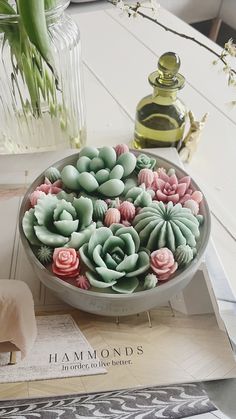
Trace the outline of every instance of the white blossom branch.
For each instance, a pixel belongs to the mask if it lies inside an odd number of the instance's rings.
[[[127,4],[122,1],[124,0],[107,0],[108,2],[117,7],[118,7],[128,14],[129,17],[134,17],[139,15],[157,25],[166,31],[170,32],[180,37],[193,42],[212,53],[212,54],[219,59],[212,64],[217,64],[218,60],[222,62],[224,65],[224,71],[227,71],[228,75],[228,85],[235,85],[235,81],[233,77],[236,73],[236,70],[230,67],[227,61],[227,56],[236,56],[236,46],[231,38],[226,44],[221,54],[218,53],[213,49],[202,42],[193,37],[177,31],[165,25],[155,18],[150,16],[139,9],[148,8],[155,12],[152,0],[150,7],[144,6],[142,3],[138,2],[134,4]]]

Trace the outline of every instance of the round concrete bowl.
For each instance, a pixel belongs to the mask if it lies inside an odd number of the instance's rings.
[[[112,316],[122,316],[134,314],[145,311],[166,303],[169,299],[188,285],[194,275],[200,264],[209,239],[211,222],[208,205],[205,198],[203,200],[200,205],[200,212],[204,217],[204,222],[201,228],[201,235],[198,244],[198,253],[191,263],[184,270],[178,270],[172,279],[153,289],[130,294],[119,294],[103,292],[98,292],[82,290],[70,284],[55,276],[44,267],[35,256],[31,247],[23,232],[22,225],[22,219],[25,212],[30,207],[29,196],[44,179],[43,172],[31,185],[27,191],[22,202],[19,217],[19,226],[20,234],[24,249],[33,268],[40,281],[48,288],[54,292],[58,298],[72,306],[83,311],[99,315]],[[158,167],[163,167],[167,169],[174,166],[178,178],[187,175],[185,171],[169,161],[165,159],[149,153],[144,153],[157,159]],[[60,169],[67,164],[74,164],[78,158],[78,153],[56,162],[54,166]],[[200,190],[196,183],[192,179],[192,185],[194,189]],[[138,151],[133,151],[134,154],[138,155]]]

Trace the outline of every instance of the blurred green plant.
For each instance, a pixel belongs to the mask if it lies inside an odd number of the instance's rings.
[[[0,24],[0,34],[2,33],[4,37],[4,43],[9,43],[12,68],[11,79],[13,95],[17,92],[20,98],[23,112],[26,116],[29,112],[35,117],[40,117],[42,114],[42,102],[47,103],[50,115],[55,116],[62,111],[62,106],[57,106],[57,99],[56,90],[60,90],[58,78],[55,67],[50,39],[47,26],[45,11],[49,10],[56,6],[57,0],[0,0],[0,13],[1,17]],[[29,93],[29,99],[23,99],[22,89],[19,74]]]

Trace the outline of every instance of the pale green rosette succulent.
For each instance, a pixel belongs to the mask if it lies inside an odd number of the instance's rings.
[[[68,165],[64,167],[61,173],[63,183],[68,188],[74,191],[84,191],[89,194],[100,194],[107,197],[116,197],[122,194],[125,186],[123,180],[134,171],[136,164],[136,158],[133,153],[128,152],[124,153],[117,157],[115,150],[111,147],[104,147],[100,149],[89,147],[84,147],[81,151],[76,166]]]
[[[187,245],[191,248],[196,248],[196,241],[200,235],[198,219],[194,216],[188,208],[183,208],[181,204],[174,205],[171,201],[166,205],[162,202],[155,201],[148,207],[142,208],[139,213],[135,218],[133,222],[133,226],[139,235],[142,246],[144,246],[151,251],[165,247],[169,248],[174,253],[178,246]]]
[[[98,229],[92,234],[88,243],[83,245],[80,250],[80,255],[82,260],[89,270],[85,273],[91,285],[97,288],[110,288],[119,293],[131,293],[139,286],[139,281],[137,277],[145,272],[149,269],[149,254],[145,251],[140,249],[140,239],[133,227],[125,227],[120,224],[113,224],[110,228],[102,227]]]
[[[90,199],[81,197],[79,199],[74,198],[72,202],[68,202],[63,199],[58,199],[57,196],[48,194],[39,199],[35,207],[25,212],[22,223],[24,234],[32,245],[41,246],[42,244],[53,248],[67,246],[77,249],[87,241],[95,228],[95,223],[92,222],[93,206]]]
[[[140,170],[145,168],[153,170],[156,164],[156,159],[150,157],[145,154],[139,154],[139,157],[138,155],[137,160],[135,170],[136,173],[139,173]]]

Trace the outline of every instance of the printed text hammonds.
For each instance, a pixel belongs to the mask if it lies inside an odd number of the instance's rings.
[[[142,345],[134,347],[128,346],[121,348],[122,347],[116,348],[104,348],[98,351],[96,350],[75,352],[74,350],[73,352],[57,353],[57,352],[49,354],[49,363],[58,363],[75,362],[82,361],[95,360],[99,358],[105,359],[123,357],[128,357],[138,355],[143,355],[143,349]]]

